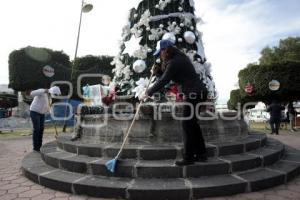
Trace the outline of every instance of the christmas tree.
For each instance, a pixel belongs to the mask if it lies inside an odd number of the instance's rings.
[[[176,47],[183,51],[191,60],[197,72],[209,91],[208,98],[216,98],[215,86],[211,74],[211,65],[206,60],[202,39],[202,33],[197,30],[196,26],[201,23],[201,19],[196,17],[194,13],[195,9],[194,4],[194,0],[142,0],[139,4],[137,8],[131,8],[127,25],[123,28],[122,39],[120,46],[120,53],[114,59],[112,63],[115,67],[113,71],[114,73],[114,81],[119,87],[118,95],[135,95],[135,89],[143,79],[150,76],[150,71],[152,66],[155,62],[159,63],[161,61],[153,56],[158,42],[162,39],[167,39],[174,43]]]

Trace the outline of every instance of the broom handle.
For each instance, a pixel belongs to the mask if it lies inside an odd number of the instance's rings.
[[[56,125],[56,122],[54,122],[55,135],[55,139],[59,138],[58,137],[58,133]],[[50,97],[49,96],[51,95],[47,94],[49,107],[50,111],[51,109]]]
[[[143,101],[140,101],[137,108],[136,112],[129,128],[127,131],[126,135],[124,139],[121,147],[118,153],[115,158],[117,159],[120,155],[125,145],[130,133],[135,121],[137,116],[138,116],[139,111]],[[147,91],[150,85],[152,77],[153,77],[153,73],[151,71],[151,75],[149,81],[147,85],[146,90]]]

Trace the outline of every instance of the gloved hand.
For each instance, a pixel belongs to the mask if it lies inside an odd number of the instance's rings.
[[[139,100],[142,101],[146,101],[149,97],[146,91],[142,93],[140,93],[142,94],[138,96]]]
[[[58,86],[54,86],[52,87],[47,91],[52,95],[61,95],[61,91],[59,87]]]

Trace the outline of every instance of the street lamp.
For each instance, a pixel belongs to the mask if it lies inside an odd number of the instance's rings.
[[[74,58],[74,62],[77,57],[78,48],[80,35],[81,27],[82,19],[82,15],[83,13],[87,13],[91,11],[93,9],[93,5],[85,2],[86,1],[82,0],[80,14],[80,18],[79,22],[78,31],[76,45]],[[72,81],[73,73],[73,67],[72,65],[71,75],[71,79]]]
[[[74,63],[77,57],[78,48],[79,44],[80,32],[81,31],[82,15],[83,13],[87,13],[91,11],[93,9],[93,5],[85,2],[86,1],[82,0],[81,5],[80,14],[80,18],[78,28],[78,30],[76,44],[75,52],[73,62],[71,69],[71,74],[70,79],[72,82],[73,78],[74,68]],[[67,112],[67,107],[66,105],[65,112],[65,118],[62,132],[66,132],[67,122],[66,118]],[[70,99],[68,99],[68,102],[70,102]]]

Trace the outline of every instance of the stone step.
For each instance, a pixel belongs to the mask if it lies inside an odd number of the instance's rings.
[[[156,160],[174,159],[182,157],[182,143],[170,143],[172,144],[156,145],[132,145],[132,144],[125,146],[125,147],[120,158],[129,159]],[[226,156],[224,155],[238,154],[257,149],[265,145],[267,140],[266,135],[262,134],[251,134],[245,139],[240,140],[235,142],[217,143],[207,143],[207,154],[209,157]],[[85,144],[77,141],[75,142],[70,141],[71,137],[60,137],[57,141],[58,147],[66,152],[75,153],[80,155],[84,155],[92,157],[108,157],[112,158],[115,157],[120,148],[120,144]]]
[[[205,176],[197,178],[180,178],[158,179],[132,178],[125,178],[105,177],[89,175],[71,172],[66,171],[52,167],[44,163],[39,153],[34,152],[25,156],[22,162],[22,170],[24,175],[31,180],[41,185],[52,189],[70,193],[86,195],[94,197],[107,198],[112,198],[134,200],[150,200],[154,199],[159,200],[184,200],[197,199],[205,197],[213,197],[229,195],[246,192],[256,191],[283,184],[300,174],[300,153],[291,155],[288,151],[286,157],[282,157],[285,159],[265,168],[258,168],[253,170],[225,175],[211,176]]]
[[[144,178],[176,178],[195,177],[228,174],[236,172],[248,170],[272,164],[278,161],[282,156],[284,149],[284,145],[274,147],[269,149],[265,147],[252,151],[248,154],[242,153],[244,154],[222,156],[214,158],[209,158],[207,162],[197,162],[193,165],[182,167],[175,166],[175,159],[171,160],[150,160],[122,159],[118,160],[117,168],[115,173],[110,173],[106,168],[105,163],[112,158],[102,157],[90,157],[67,152],[60,149],[56,148],[55,143],[50,143],[43,146],[41,150],[43,160],[49,165],[58,168],[73,172],[113,177],[126,177],[133,178],[137,177]]]

